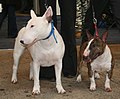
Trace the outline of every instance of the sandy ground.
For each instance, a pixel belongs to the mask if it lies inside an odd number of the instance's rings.
[[[46,80],[41,80],[41,94],[39,95],[34,96],[31,92],[32,92],[33,83],[34,82],[29,80],[29,64],[31,59],[30,56],[26,50],[24,54],[22,57],[19,68],[18,73],[18,83],[16,84],[12,84],[11,82],[12,66],[13,62],[13,58],[12,56],[13,50],[0,50],[0,99],[120,99],[120,45],[118,44],[114,44],[116,45],[110,45],[111,49],[112,49],[113,55],[115,59],[115,66],[112,80],[111,81],[112,92],[105,92],[104,89],[104,82],[105,78],[104,74],[101,73],[101,78],[97,80],[96,79],[97,86],[97,90],[93,92],[89,91],[89,79],[87,74],[87,70],[86,66],[84,67],[83,72],[83,81],[80,83],[76,82],[76,77],[74,78],[68,78],[62,77],[62,82],[65,89],[67,91],[66,94],[58,94],[55,87],[55,82],[53,82]]]

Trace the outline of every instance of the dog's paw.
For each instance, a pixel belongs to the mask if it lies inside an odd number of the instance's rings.
[[[59,94],[61,94],[66,93],[66,92],[61,85],[57,85],[56,87]]]
[[[90,87],[90,91],[95,91],[96,89],[96,85],[95,84],[91,84]]]
[[[77,82],[81,82],[82,80],[81,75],[78,75],[76,82],[77,80]]]
[[[40,89],[38,88],[33,88],[32,94],[35,95],[41,94],[40,93]]]
[[[99,79],[100,77],[99,73],[95,73],[95,79]]]
[[[11,82],[14,84],[18,83],[17,82],[17,80],[12,80]]]
[[[106,93],[107,92],[111,92],[113,90],[110,88],[105,88]]]
[[[33,92],[32,90],[32,95],[36,95],[40,94],[40,91],[38,90],[34,90]]]
[[[14,84],[18,83],[17,82],[17,78],[16,77],[12,77],[11,82]]]
[[[90,87],[90,91],[95,91],[96,89],[96,87]]]

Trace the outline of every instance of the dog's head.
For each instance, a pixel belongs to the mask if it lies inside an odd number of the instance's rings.
[[[107,35],[108,33],[107,32],[103,33],[102,37],[101,38],[97,35],[93,36],[88,32],[87,31],[88,43],[87,41],[86,46],[83,53],[83,59],[84,61],[89,63],[90,62],[91,62],[101,55],[102,54],[103,54],[106,44],[105,42],[106,42]]]
[[[27,45],[37,41],[41,39],[42,39],[46,38],[49,34],[51,30],[51,24],[50,24],[52,20],[53,13],[52,11],[52,7],[51,9],[50,5],[42,17],[37,17],[34,11],[32,9],[30,14],[31,16],[31,18],[28,22],[25,28],[25,30],[20,40],[21,43],[25,45]]]

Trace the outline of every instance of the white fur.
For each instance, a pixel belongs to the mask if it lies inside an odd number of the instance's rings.
[[[39,76],[40,66],[46,67],[47,66],[55,65],[56,82],[56,86],[58,93],[64,93],[65,91],[62,86],[61,81],[62,62],[62,59],[64,55],[65,48],[64,43],[61,36],[55,28],[54,32],[58,43],[56,43],[54,38],[55,37],[51,36],[47,39],[45,40],[41,40],[45,38],[49,35],[49,34],[51,30],[51,23],[48,23],[47,18],[48,17],[53,15],[52,10],[50,6],[42,17],[37,17],[34,12],[35,11],[31,11],[31,15],[32,19],[31,18],[27,25],[27,26],[22,28],[19,33],[17,38],[16,39],[14,50],[13,59],[14,57],[13,72],[11,81],[14,83],[18,82],[17,81],[17,71],[20,57],[26,48],[24,46],[28,47],[28,51],[29,50],[33,60],[30,64],[30,79],[34,79],[33,94],[38,94],[40,93]],[[25,42],[24,43],[23,46],[20,42],[21,40]]]
[[[90,46],[90,45],[94,39],[91,39],[88,44],[85,50],[84,51],[83,55],[86,56],[88,56],[90,52],[89,48]]]
[[[106,45],[105,49],[103,54],[96,58],[91,64],[92,70],[95,71],[109,71],[111,68],[111,61],[112,59],[111,52],[108,46]]]
[[[106,78],[105,85],[105,89],[109,88],[111,91],[110,83],[110,79],[108,78],[108,74],[106,74]]]
[[[76,81],[79,82],[81,82],[82,81],[81,74],[79,74]]]
[[[99,72],[102,71],[106,71],[106,72],[111,70],[111,61],[112,59],[111,52],[108,46],[106,45],[105,49],[103,54],[96,58],[91,64],[91,68],[93,72],[93,76],[95,71]],[[97,76],[97,78],[99,78],[99,75],[96,75],[96,73],[95,73],[95,77],[90,78],[91,83],[90,86],[90,90],[95,90],[96,88],[96,86],[94,78]],[[108,74],[106,73],[105,90],[106,89],[108,88],[111,89],[110,86],[110,79],[108,78]]]
[[[90,86],[90,90],[92,91],[96,90],[96,85],[94,77],[95,79],[94,74],[94,72],[91,78],[90,79],[90,83],[91,81]]]

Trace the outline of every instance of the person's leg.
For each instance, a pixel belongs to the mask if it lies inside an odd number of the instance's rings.
[[[53,17],[54,25],[57,29],[57,22],[56,9],[56,0],[39,0],[40,12],[41,17],[42,16],[46,10],[45,5],[46,2],[47,6],[51,6],[53,11]]]
[[[120,30],[120,12],[119,14],[120,8],[120,0],[110,0],[110,1],[112,12],[114,16],[116,23],[118,29]]]
[[[2,26],[2,24],[7,15],[8,9],[6,5],[2,5],[3,7],[3,9],[1,13],[0,14],[0,30]]]
[[[64,76],[75,76],[77,71],[77,54],[76,47],[75,32],[75,27],[76,11],[76,0],[59,0],[60,9],[61,15],[61,34],[65,44],[65,52],[63,60],[63,72]]]
[[[83,24],[83,28],[82,39],[82,44],[81,45],[85,42],[87,41],[86,29],[90,31],[89,32],[93,35],[94,35],[95,27],[94,29],[93,18],[93,12],[92,5],[94,7],[95,17],[97,20],[98,23],[101,18],[102,13],[108,3],[108,0],[93,0],[90,2],[90,6],[87,11],[85,16],[85,20]]]
[[[8,5],[8,37],[16,37],[17,35],[17,31],[18,33],[17,28],[16,19],[15,10],[15,6],[13,5]]]
[[[28,4],[28,0],[21,0],[21,5],[20,12],[25,12],[26,9]]]

